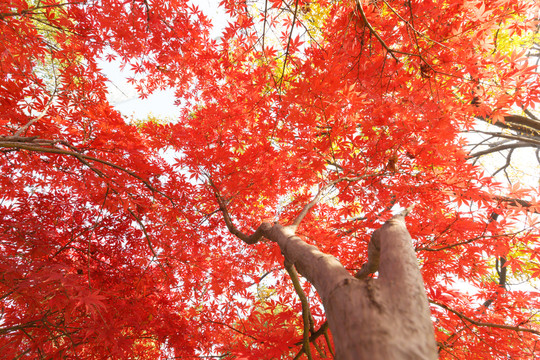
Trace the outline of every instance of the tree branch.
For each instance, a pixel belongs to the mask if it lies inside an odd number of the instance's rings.
[[[304,206],[300,213],[294,220],[291,225],[297,228],[299,226],[301,222],[304,218],[315,205],[320,201],[322,191],[327,187],[325,186],[324,186],[320,188],[319,189],[316,195],[309,203]]]
[[[317,193],[313,199],[307,204],[303,208],[298,216],[293,221],[290,226],[295,229],[299,226],[301,222],[313,207],[318,204],[322,197],[322,192],[329,187],[343,181],[350,182],[354,182],[368,178],[385,174],[385,172],[377,173],[366,175],[359,176],[355,177],[341,177],[330,182],[320,187]]]
[[[311,336],[309,338],[309,342],[314,344],[315,346],[315,342],[320,335],[324,335],[327,346],[328,349],[333,359],[334,355],[334,354],[329,336],[328,335],[328,323],[326,320],[320,327],[317,331],[313,332]],[[304,352],[303,346],[302,348],[296,356],[295,358],[299,358]],[[295,345],[302,345],[304,341],[299,342],[295,343]]]
[[[264,237],[264,233],[271,228],[271,224],[267,222],[263,222],[256,230],[254,233],[248,236],[236,228],[233,223],[231,219],[224,200],[221,196],[218,189],[210,178],[209,179],[210,186],[214,189],[214,194],[217,200],[225,222],[228,229],[231,233],[247,244],[254,244],[260,241]]]
[[[17,137],[27,130],[30,126],[44,117],[51,105],[54,98],[54,93],[53,96],[51,96],[42,112],[35,118],[34,118],[29,121],[16,132],[15,132],[14,136]]]
[[[530,147],[531,145],[530,143],[519,141],[519,142],[492,147],[492,148],[480,151],[477,152],[469,155],[470,158],[474,158],[493,153],[498,152],[509,149],[513,149],[525,147]]]
[[[226,327],[241,335],[246,336],[258,342],[260,341],[260,340],[252,335],[245,333],[227,324],[221,322],[210,320],[206,321],[209,323],[210,323]]]
[[[160,260],[159,261],[158,255],[155,250],[151,241],[150,235],[148,233],[145,226],[140,218],[128,207],[127,209],[128,211],[139,225],[140,226],[147,241],[149,248],[161,269],[165,275],[170,280],[169,276]]]
[[[504,122],[499,121],[494,123],[491,119],[484,117],[477,116],[477,118],[490,124],[498,127],[515,131],[521,133],[525,133],[531,136],[540,136],[540,121],[535,119],[519,115],[508,115],[504,117]]]
[[[305,294],[302,288],[297,274],[293,264],[289,263],[285,260],[284,266],[290,277],[293,284],[295,290],[300,299],[302,306],[303,330],[303,337],[302,348],[308,359],[308,360],[312,360],[310,348],[310,338],[309,340],[310,332],[314,332],[313,326],[313,322],[312,317],[310,312],[309,303]]]
[[[477,326],[497,328],[501,329],[510,330],[518,332],[525,332],[534,334],[540,336],[540,331],[532,329],[502,324],[490,323],[478,321],[471,318],[457,311],[452,309],[446,305],[436,302],[430,299],[429,302],[442,308],[452,313],[457,316],[461,319],[470,323]]]
[[[299,0],[296,0],[295,4],[295,8],[293,16],[293,20],[291,26],[291,30],[290,32],[286,50],[285,55],[281,76],[278,82],[279,82],[279,87],[280,91],[281,91],[283,79],[285,72],[288,59],[290,55],[289,56],[290,45],[291,43],[294,30],[295,23],[297,19],[298,1]]]
[[[378,270],[380,263],[380,244],[379,233],[377,229],[372,235],[368,245],[368,260],[354,276],[355,278],[360,279],[365,279],[369,275],[374,273]]]
[[[540,140],[537,140],[534,138],[527,136],[511,134],[507,134],[503,133],[486,131],[476,130],[470,130],[472,131],[468,131],[468,133],[476,133],[480,134],[491,135],[491,137],[495,137],[507,139],[511,140],[515,140],[521,142],[526,142],[530,143],[530,146],[540,146]]]
[[[357,8],[360,13],[363,20],[366,25],[369,29],[371,33],[375,36],[380,43],[394,59],[397,63],[399,60],[394,54],[394,50],[390,49],[386,44],[384,41],[374,29],[369,22],[366,16],[361,3],[362,0],[356,0]]]
[[[176,205],[173,199],[153,186],[146,180],[141,177],[134,172],[111,162],[101,159],[83,154],[77,151],[61,149],[55,146],[58,144],[62,144],[70,148],[75,149],[75,147],[63,141],[42,139],[35,137],[29,137],[13,136],[1,137],[0,135],[0,148],[10,148],[37,152],[50,153],[71,156],[77,158],[84,164],[102,176],[106,176],[102,172],[92,167],[86,160],[97,162],[125,173],[142,182],[148,189],[165,197],[174,205]]]
[[[510,204],[508,205],[514,207],[533,208],[539,205],[536,205],[529,201],[521,199],[516,198],[512,198],[504,196],[493,196],[493,200],[494,199],[501,202],[508,203]],[[540,213],[540,209],[534,209],[532,212],[536,213]]]

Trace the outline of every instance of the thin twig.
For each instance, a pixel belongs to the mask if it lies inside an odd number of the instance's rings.
[[[17,131],[13,136],[18,137],[22,134],[33,124],[38,121],[45,116],[47,112],[51,105],[54,98],[54,94],[52,95],[48,101],[44,109],[37,117],[32,119],[29,121]]]
[[[525,147],[529,147],[532,145],[531,144],[524,142],[520,141],[515,143],[498,146],[474,153],[469,155],[469,158],[474,158],[489,154],[498,152],[509,149],[513,149]]]
[[[354,177],[341,177],[319,187],[319,189],[314,197],[309,203],[304,206],[299,214],[293,221],[290,226],[297,228],[305,217],[309,212],[312,208],[320,202],[322,197],[322,193],[328,188],[340,182],[354,182],[366,179],[366,178],[379,176],[385,174],[386,172],[381,173],[377,173],[365,175]]]
[[[145,226],[140,218],[128,207],[127,209],[128,211],[139,225],[144,234],[148,244],[149,248],[161,269],[166,276],[170,280],[169,276],[164,267],[160,261],[156,252],[153,246],[150,236],[147,231]]]
[[[281,92],[283,78],[285,73],[286,66],[289,55],[289,51],[295,24],[297,18],[298,2],[300,0],[296,0],[294,13],[293,15],[293,19],[290,32],[286,50],[285,55],[285,57],[283,65],[282,73],[279,81],[280,91]]]
[[[262,52],[266,59],[265,48],[265,38],[266,32],[267,16],[268,4],[268,0],[265,0],[265,5],[263,25],[262,38]]]
[[[301,222],[313,207],[320,201],[322,192],[326,187],[327,186],[323,186],[321,187],[320,187],[317,193],[313,199],[307,204],[304,206],[300,213],[294,220],[291,225],[295,227],[299,226]]]

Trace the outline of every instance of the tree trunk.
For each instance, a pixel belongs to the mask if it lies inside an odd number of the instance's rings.
[[[428,302],[416,256],[411,243],[411,238],[405,226],[404,215],[398,215],[388,221],[374,233],[370,242],[368,262],[354,278],[333,256],[321,252],[314,246],[308,244],[295,235],[296,227],[265,223],[259,229],[260,233],[270,240],[278,244],[287,261],[294,264],[300,274],[313,284],[321,298],[325,309],[329,326],[333,336],[337,360],[395,360],[408,359],[413,360],[434,359],[438,357]],[[377,271],[377,267],[379,272],[378,279],[368,278],[367,274]]]

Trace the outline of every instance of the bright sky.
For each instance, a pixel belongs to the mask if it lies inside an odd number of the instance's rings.
[[[145,99],[141,99],[138,95],[134,87],[126,81],[127,77],[134,76],[127,68],[121,70],[119,61],[107,62],[103,61],[101,64],[103,71],[109,80],[109,94],[108,99],[113,106],[124,115],[128,117],[134,117],[140,119],[145,118],[150,114],[156,117],[161,118],[169,117],[176,118],[180,115],[180,109],[174,105],[175,99],[173,90],[159,91],[152,94]]]

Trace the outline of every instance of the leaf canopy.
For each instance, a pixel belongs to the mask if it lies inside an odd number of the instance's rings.
[[[337,258],[352,273],[365,263],[369,236],[400,207],[416,206],[408,221],[429,297],[442,359],[529,359],[539,355],[538,292],[540,253],[538,242],[538,186],[504,187],[471,163],[461,132],[472,129],[478,116],[502,122],[517,108],[535,106],[540,95],[537,69],[528,62],[524,53],[507,51],[512,35],[533,39],[539,4],[528,0],[292,1],[251,2],[224,0],[220,3],[229,20],[216,39],[211,20],[196,3],[182,0],[0,1],[0,250],[0,296],[2,300],[0,351],[8,358],[192,358],[202,356],[260,359],[292,358],[300,350],[302,337],[301,305],[286,274],[280,249],[273,243],[246,244],[228,232],[218,199],[225,201],[232,222],[245,233],[251,233],[265,220],[290,224],[321,188],[322,201],[303,219],[298,232],[305,240]],[[130,122],[107,101],[108,82],[101,69],[104,62],[117,59],[135,74],[130,80],[142,97],[162,88],[174,88],[182,113],[176,121]],[[325,320],[320,300],[308,283],[304,283],[317,330]],[[321,358],[331,350],[320,337],[312,358]],[[512,286],[510,279],[526,279],[530,287]],[[271,295],[259,297],[261,287]]]

